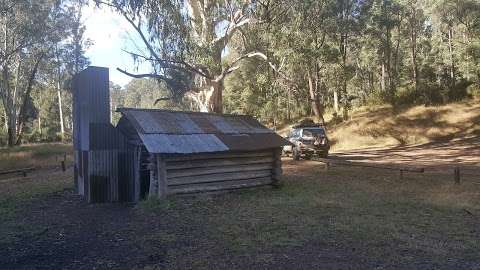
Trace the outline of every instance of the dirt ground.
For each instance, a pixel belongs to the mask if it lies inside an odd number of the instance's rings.
[[[176,197],[163,202],[149,201],[138,204],[87,204],[73,193],[71,172],[50,171],[33,175],[26,179],[20,178],[0,180],[0,269],[480,269],[480,185],[475,184],[476,177],[466,178],[462,185],[454,185],[449,174],[407,175],[402,181],[387,171],[372,169],[334,167],[326,171],[321,163],[314,161],[293,161],[287,158],[284,162],[284,186],[278,190],[269,187],[223,194]],[[407,164],[428,161],[430,155],[440,157],[440,153],[421,147],[413,157],[412,148],[404,147],[390,151],[380,150],[365,152],[339,153],[333,157],[357,161],[371,160],[381,162],[398,160]],[[462,162],[470,167],[478,164],[478,143],[470,143],[467,151],[455,156],[449,155],[464,146],[460,143],[450,146],[435,146],[438,151],[447,151],[445,162]]]
[[[336,152],[330,157],[333,158],[350,161],[361,162],[405,165],[410,166],[417,166],[440,170],[449,171],[452,167],[459,166],[468,170],[478,170],[480,167],[480,137],[453,140],[443,143],[432,143],[416,145],[399,146],[391,148],[383,148],[360,150],[352,150],[344,152]]]

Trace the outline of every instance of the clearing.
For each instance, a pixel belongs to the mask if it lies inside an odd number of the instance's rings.
[[[284,160],[284,186],[278,190],[270,188],[246,190],[226,194],[174,197],[162,202],[146,201],[137,205],[121,204],[87,204],[74,194],[72,170],[62,172],[58,163],[67,152],[67,162],[71,163],[70,146],[57,144],[0,150],[0,169],[36,166],[40,168],[27,177],[13,176],[0,178],[0,269],[290,269],[480,269],[480,142],[479,136],[480,105],[474,100],[438,107],[417,107],[395,113],[388,107],[355,113],[352,120],[336,125],[331,136],[335,143],[332,158],[360,162],[426,166],[425,174],[406,173],[401,180],[396,172],[370,168],[335,166],[326,171],[324,164],[316,161],[292,161],[289,157]],[[461,185],[454,184],[452,166],[460,166],[471,174],[462,174]]]
[[[420,174],[406,174],[402,181],[388,171],[334,166],[326,171],[321,163],[314,161],[294,162],[286,158],[284,163],[285,177],[284,185],[280,190],[271,188],[247,190],[227,194],[175,197],[164,202],[147,201],[138,205],[106,204],[88,205],[72,192],[72,172],[62,173],[59,169],[22,177],[1,180],[0,197],[0,269],[264,269],[480,269],[480,188],[475,177],[463,177],[461,185],[455,185],[450,174],[435,172]]]

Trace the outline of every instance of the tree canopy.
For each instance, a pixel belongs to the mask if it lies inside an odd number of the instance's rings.
[[[311,116],[323,123],[325,113],[332,113],[338,121],[349,118],[349,113],[357,107],[384,104],[395,106],[432,105],[459,100],[480,92],[480,2],[475,0],[174,0],[95,0],[96,7],[112,9],[128,23],[140,42],[134,51],[126,51],[138,64],[149,63],[152,73],[137,74],[134,66],[120,71],[136,79],[124,87],[112,85],[112,106],[149,107],[249,114],[273,125]],[[69,85],[72,75],[89,65],[84,53],[90,42],[83,37],[82,8],[87,1],[59,0],[12,0],[1,2],[0,65],[0,121],[2,125],[2,139],[12,145],[26,141],[67,139],[71,129],[71,118]]]

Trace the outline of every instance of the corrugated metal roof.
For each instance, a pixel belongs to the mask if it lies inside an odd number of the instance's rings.
[[[214,152],[221,151],[228,151],[229,149],[226,145],[213,134],[193,134],[183,135],[161,134],[139,134],[145,146],[150,153],[182,153],[180,154],[193,153]]]
[[[118,109],[123,115],[132,125],[140,136],[148,151],[152,153],[182,153],[180,154],[225,151],[249,151],[259,149],[266,149],[278,147],[288,144],[288,142],[273,131],[265,127],[251,116],[239,115],[232,115],[192,112],[174,111],[151,109],[138,109],[123,108]]]

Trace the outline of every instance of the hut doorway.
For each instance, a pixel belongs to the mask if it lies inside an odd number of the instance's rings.
[[[150,170],[146,169],[142,169],[140,173],[140,199],[145,200],[143,199],[147,199],[149,193],[150,181]]]
[[[140,162],[140,177],[139,181],[140,187],[140,198],[141,200],[149,198],[148,197],[150,186],[150,181],[151,175],[149,165],[149,154],[145,147],[141,147]]]

